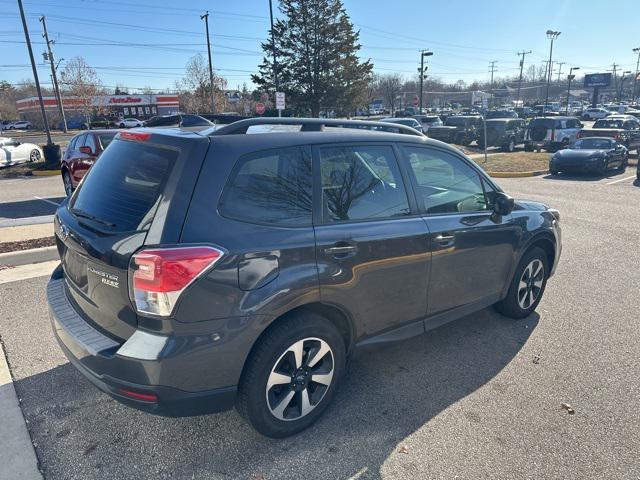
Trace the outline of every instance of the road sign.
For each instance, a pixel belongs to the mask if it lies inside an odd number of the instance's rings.
[[[255,110],[258,115],[260,115],[264,114],[265,110],[265,106],[263,103],[259,102],[255,104]]]
[[[285,93],[283,92],[276,92],[276,109],[280,110],[284,110],[285,108]]]
[[[418,106],[419,102],[419,100],[418,96],[414,96],[413,99],[413,104],[414,106]]]
[[[611,85],[612,73],[599,73],[597,74],[588,74],[584,76],[584,87],[607,87]]]

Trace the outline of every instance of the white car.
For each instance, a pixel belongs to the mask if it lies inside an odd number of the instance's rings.
[[[612,113],[604,108],[589,108],[584,110],[582,114],[582,120],[595,120],[599,119],[604,118]]]
[[[36,162],[43,158],[43,153],[41,148],[37,145],[29,143],[22,143],[15,139],[4,137],[0,137],[0,167],[3,167],[25,162]]]
[[[32,128],[32,124],[28,121],[16,121],[11,123],[10,123],[3,128],[6,129],[11,130],[18,129],[25,129],[27,130]]]
[[[140,120],[133,118],[124,118],[126,119],[121,119],[118,124],[119,129],[120,128],[129,128],[140,127],[144,126],[143,122]]]

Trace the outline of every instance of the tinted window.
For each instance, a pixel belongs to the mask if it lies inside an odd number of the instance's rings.
[[[116,134],[99,134],[98,137],[103,150],[109,145],[114,138]]]
[[[465,124],[465,120],[464,118],[456,117],[448,117],[445,123],[448,126],[464,126]]]
[[[73,138],[68,147],[68,149],[73,150],[77,150],[79,147],[83,145],[85,135],[83,134],[84,135],[79,135]]]
[[[323,217],[325,222],[386,218],[409,215],[410,211],[406,195],[392,148],[388,146],[349,146],[347,147],[328,147],[320,149],[320,165],[321,169]]]
[[[405,147],[404,150],[416,180],[418,199],[422,201],[426,213],[433,214],[459,213],[484,211],[489,208],[485,195],[482,181],[478,173],[462,160],[451,154],[433,149],[414,147]]]
[[[311,224],[312,206],[312,166],[310,156],[299,148],[288,148],[260,152],[241,158],[224,193],[220,208],[221,214],[234,219],[257,223],[267,223],[286,226],[302,226]]]
[[[621,129],[623,126],[623,121],[619,120],[605,119],[600,119],[602,120],[598,120],[594,123],[593,128],[612,128]]]
[[[145,229],[151,220],[165,181],[178,155],[176,151],[155,147],[144,143],[120,140],[116,142],[101,155],[85,178],[72,200],[71,209],[79,215],[83,212],[111,225],[111,229],[118,231]]]
[[[97,149],[96,147],[95,138],[93,134],[87,134],[85,137],[84,146],[86,146],[90,148],[93,153],[95,153]]]

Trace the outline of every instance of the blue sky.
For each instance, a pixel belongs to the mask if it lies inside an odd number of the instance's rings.
[[[562,31],[554,46],[554,60],[564,62],[563,73],[571,66],[580,66],[580,74],[608,70],[614,61],[624,70],[635,70],[634,47],[640,47],[640,0],[618,0],[614,3],[575,0],[491,1],[454,0],[446,2],[422,0],[344,0],[346,9],[356,27],[361,30],[362,56],[373,60],[377,73],[399,72],[408,77],[416,72],[420,49],[430,49],[435,53],[429,60],[429,74],[447,81],[489,79],[488,62],[497,60],[497,76],[516,74],[518,66],[517,50],[532,50],[524,65],[543,62],[548,56],[549,43],[545,35],[547,29]],[[123,85],[133,90],[146,87],[171,88],[180,76],[189,57],[199,52],[206,54],[204,23],[198,16],[209,9],[215,67],[232,88],[250,81],[249,75],[256,70],[262,58],[260,44],[269,33],[268,0],[208,1],[184,0],[180,2],[163,0],[24,0],[32,41],[42,42],[39,15],[46,15],[50,38],[57,40],[54,50],[58,59],[81,55],[96,69],[105,86]],[[13,82],[32,77],[20,22],[16,0],[0,0],[0,78]],[[35,44],[34,49],[42,81],[49,81],[49,70],[42,60],[43,44]],[[125,45],[133,43],[146,46]]]

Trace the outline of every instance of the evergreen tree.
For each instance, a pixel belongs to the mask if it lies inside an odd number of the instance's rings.
[[[318,117],[321,109],[333,110],[340,114],[349,114],[366,101],[366,91],[373,66],[369,60],[363,62],[357,57],[361,46],[358,42],[359,33],[355,31],[341,0],[280,0],[280,10],[283,17],[274,23],[275,45],[270,41],[261,44],[265,55],[258,74],[251,77],[262,91],[275,92],[273,60],[275,51],[277,67],[278,89],[286,93],[288,105]]]

